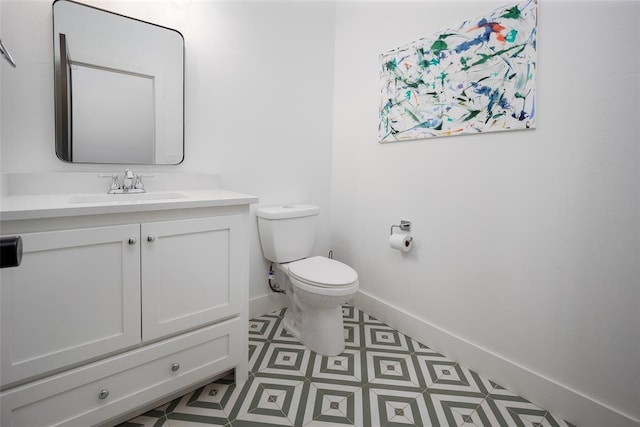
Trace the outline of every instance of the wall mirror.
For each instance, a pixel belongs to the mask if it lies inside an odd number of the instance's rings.
[[[184,157],[184,39],[178,31],[68,0],[56,0],[53,5],[55,101],[56,131],[56,154],[62,161],[84,163],[151,164],[179,164]]]

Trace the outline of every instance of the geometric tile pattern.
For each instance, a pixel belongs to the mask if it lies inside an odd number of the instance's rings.
[[[196,426],[257,427],[274,426],[327,427],[331,426],[386,427],[431,426],[569,427],[573,425],[440,354],[348,304],[343,306],[344,334],[347,349],[339,356],[323,357],[306,348],[283,328],[284,309],[249,321],[249,379],[243,384],[235,384],[232,376],[221,379],[124,423],[120,427],[149,426],[161,427]]]

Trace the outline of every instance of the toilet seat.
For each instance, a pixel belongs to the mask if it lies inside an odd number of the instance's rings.
[[[288,269],[291,276],[304,284],[321,288],[339,288],[348,287],[358,282],[358,276],[355,270],[347,265],[335,260],[320,256],[316,256],[289,263]]]

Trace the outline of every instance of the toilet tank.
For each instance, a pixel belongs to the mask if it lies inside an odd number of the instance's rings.
[[[258,219],[258,225],[261,245],[264,257],[272,262],[281,263],[302,259],[310,255],[315,240],[319,210],[318,206],[299,204],[297,205],[289,205],[258,208],[256,212]]]

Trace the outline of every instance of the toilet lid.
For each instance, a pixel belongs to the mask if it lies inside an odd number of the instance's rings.
[[[324,257],[318,256],[300,260],[289,264],[289,273],[297,279],[308,284],[321,287],[334,287],[350,285],[358,280],[358,276],[355,270],[348,266],[338,261]]]

